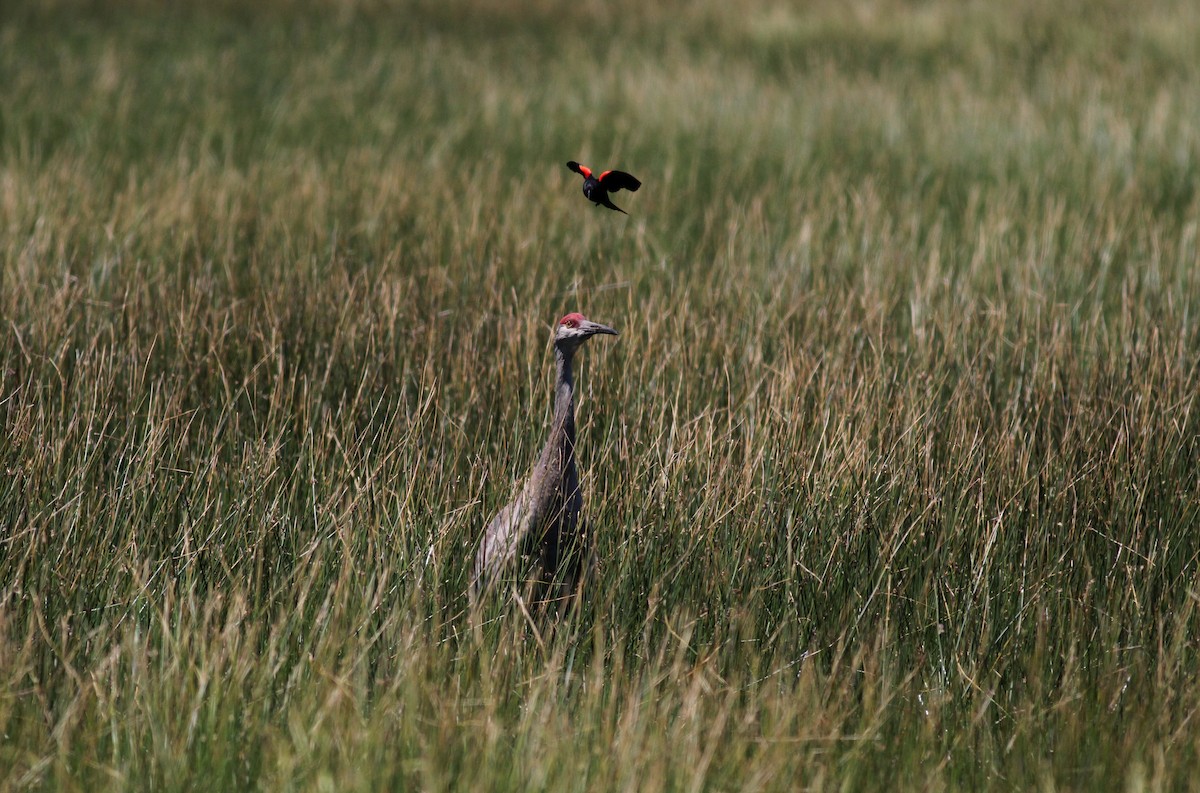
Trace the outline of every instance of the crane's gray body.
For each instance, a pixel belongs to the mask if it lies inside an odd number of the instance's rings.
[[[595,333],[616,333],[610,328],[583,320],[582,335],[565,335],[561,326],[555,342],[556,370],[553,417],[549,437],[532,471],[514,500],[503,508],[488,525],[475,558],[471,587],[474,598],[499,581],[520,558],[535,558],[536,562],[525,579],[515,581],[519,589],[528,586],[536,603],[559,602],[569,599],[577,586],[587,549],[580,522],[582,498],[575,455],[574,381],[572,367],[573,354],[582,342]]]

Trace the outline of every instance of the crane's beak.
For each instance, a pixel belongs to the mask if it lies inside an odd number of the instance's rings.
[[[582,324],[582,329],[588,332],[589,335],[603,334],[610,335],[619,335],[616,330],[608,326],[595,322],[587,321]]]

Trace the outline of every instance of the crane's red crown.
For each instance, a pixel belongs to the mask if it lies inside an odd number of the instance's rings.
[[[571,328],[577,327],[582,322],[586,321],[586,318],[581,314],[577,312],[571,312],[562,317],[559,324]]]

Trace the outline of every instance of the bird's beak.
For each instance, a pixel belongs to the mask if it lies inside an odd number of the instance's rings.
[[[600,334],[615,335],[619,335],[616,330],[608,326],[594,322],[588,321],[583,325],[583,329],[587,331],[591,335]]]

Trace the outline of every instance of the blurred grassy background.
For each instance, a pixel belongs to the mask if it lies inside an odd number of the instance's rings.
[[[1184,2],[574,2],[65,2],[0,7],[0,466],[0,778],[5,789],[421,789],[426,790],[1181,789],[1197,772],[1200,421],[1197,417],[1200,7]],[[545,635],[501,605],[474,627],[464,612],[469,560],[484,524],[532,462],[547,429],[550,377],[549,324],[570,309],[619,327],[623,335],[584,352],[580,368],[580,452],[587,516],[599,535],[600,568],[589,597],[569,623]],[[633,171],[645,184],[618,215],[588,205],[566,160]]]

